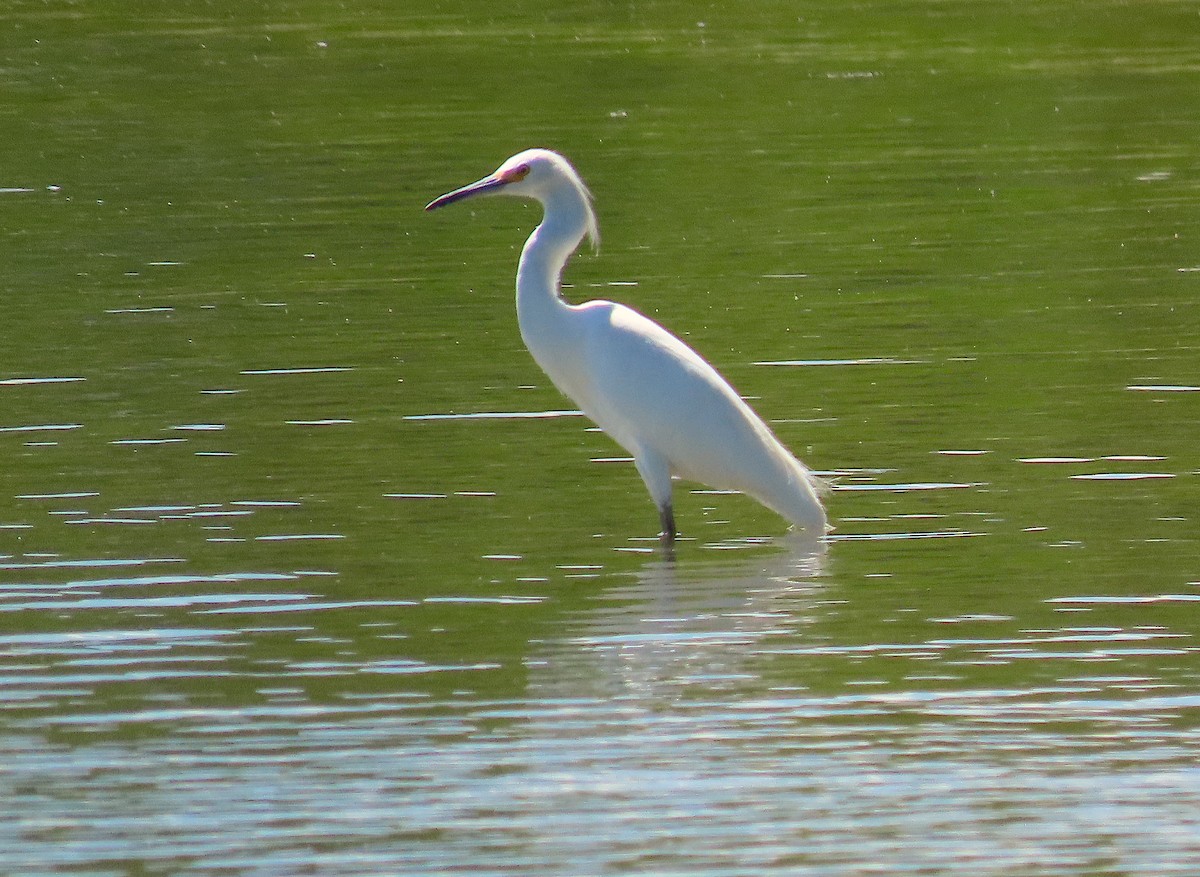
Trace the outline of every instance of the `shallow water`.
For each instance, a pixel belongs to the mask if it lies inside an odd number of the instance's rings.
[[[917,2],[836,9],[767,2],[731,15],[680,4],[594,9],[366,4],[204,5],[127,19],[105,7],[19,4],[6,11],[9,151],[0,180],[5,317],[0,369],[0,872],[18,874],[863,874],[1189,874],[1200,869],[1197,499],[1197,96],[1190,3],[962,6]],[[656,316],[714,361],[800,455],[832,480],[833,536],[820,548],[786,535],[780,520],[742,497],[681,484],[676,513],[684,535],[673,563],[657,552],[655,514],[626,456],[549,386],[520,345],[510,299],[516,253],[536,211],[495,201],[424,216],[421,206],[533,143],[559,147],[577,163],[596,195],[605,247],[572,263],[568,296],[617,298]]]

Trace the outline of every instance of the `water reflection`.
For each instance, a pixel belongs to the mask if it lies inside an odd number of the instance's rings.
[[[5,564],[26,577],[65,570],[70,580],[11,586],[4,596],[11,612],[70,617],[70,629],[0,635],[7,728],[0,745],[21,812],[0,826],[0,846],[14,869],[83,867],[120,856],[153,869],[289,873],[299,864],[330,874],[505,868],[530,873],[589,873],[652,867],[695,874],[794,873],[799,866],[852,875],[862,861],[902,861],[914,868],[1001,876],[1050,860],[1090,868],[1101,835],[1107,859],[1131,870],[1152,871],[1187,855],[1188,842],[1170,830],[1200,805],[1185,714],[1197,706],[1196,695],[1150,672],[1085,672],[1096,661],[1186,657],[1191,639],[1178,630],[1112,626],[1031,628],[1009,615],[970,613],[929,618],[929,635],[905,642],[913,627],[839,633],[838,614],[873,602],[871,590],[838,581],[834,553],[866,550],[863,541],[820,545],[794,536],[689,545],[684,561],[649,560],[626,574],[583,562],[559,565],[581,602],[558,619],[537,614],[564,598],[543,578],[544,593],[510,597],[504,580],[490,597],[448,594],[420,601],[376,601],[354,625],[356,602],[319,599],[312,574],[203,575],[166,556],[113,562],[30,558]],[[505,698],[470,692],[471,682],[504,674],[506,660],[486,660],[487,649],[458,639],[450,661],[405,658],[405,632],[427,607],[507,612],[529,635],[524,687]],[[1043,672],[986,679],[973,673],[1032,664]],[[120,606],[164,613],[160,622],[136,625]],[[154,604],[167,587],[201,598],[178,605]],[[1054,600],[1053,606],[1108,605],[1099,596]],[[432,698],[416,682],[439,677],[450,685]],[[280,586],[275,594],[234,591],[247,582]],[[302,625],[282,626],[278,613],[304,613]],[[1162,593],[1138,605],[1183,599]]]
[[[650,561],[637,571],[635,583],[605,589],[575,622],[578,632],[556,643],[552,650],[535,658],[537,670],[530,673],[530,689],[537,697],[558,697],[570,692],[587,696],[669,700],[695,685],[707,693],[754,676],[746,664],[767,639],[800,636],[819,597],[826,544],[798,532],[772,540],[756,540],[750,558],[731,550],[723,561],[692,566],[669,560]]]

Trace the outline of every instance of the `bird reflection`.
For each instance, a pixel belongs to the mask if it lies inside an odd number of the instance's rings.
[[[803,628],[812,622],[822,593],[825,558],[824,544],[798,531],[738,550],[729,545],[727,560],[695,566],[662,559],[646,562],[630,585],[611,588],[596,596],[596,606],[578,614],[577,629],[551,644],[529,680],[541,697],[570,696],[618,697],[653,700],[678,696],[689,690],[707,691],[759,685],[753,661],[769,640],[803,635]]]

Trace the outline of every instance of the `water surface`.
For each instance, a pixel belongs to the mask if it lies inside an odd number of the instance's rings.
[[[547,11],[535,5],[210,4],[128,15],[91,2],[60,10],[20,2],[5,12],[8,150],[0,183],[4,316],[0,376],[0,860],[11,874],[1004,874],[1188,874],[1200,869],[1196,489],[1198,75],[1191,4],[910,4],[762,4],[732,12],[673,3]],[[656,551],[656,516],[626,456],[549,386],[519,342],[510,289],[517,251],[537,211],[505,200],[424,216],[421,206],[531,144],[557,147],[574,159],[596,196],[605,246],[570,266],[568,297],[620,299],[658,318],[712,359],[805,461],[831,478],[832,539],[818,548],[787,536],[780,520],[742,497],[681,484],[676,513],[685,537],[672,564]]]

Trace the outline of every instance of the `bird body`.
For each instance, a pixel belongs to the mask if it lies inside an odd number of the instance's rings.
[[[765,423],[706,360],[662,326],[623,304],[600,300],[571,305],[559,295],[562,267],[586,236],[599,240],[590,197],[577,173],[563,157],[547,150],[531,149],[514,156],[488,177],[432,201],[427,210],[486,192],[522,195],[542,202],[545,217],[523,248],[517,272],[517,315],[522,338],[537,363],[563,393],[630,454],[659,511],[664,542],[675,539],[671,475],[748,495],[818,537],[827,530],[826,517],[819,498],[820,482],[779,441]]]

